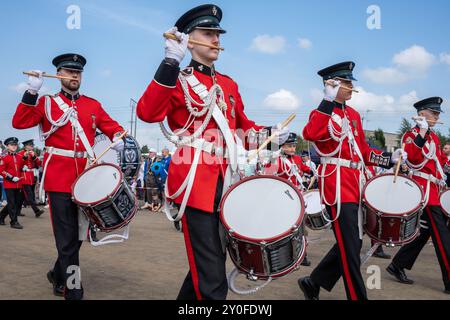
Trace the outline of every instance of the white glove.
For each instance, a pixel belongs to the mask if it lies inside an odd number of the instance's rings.
[[[273,136],[273,134],[278,134],[278,141],[275,141],[275,143],[277,143],[280,145],[284,144],[287,140],[289,137],[290,132],[288,128],[289,127],[282,128],[282,127],[281,123],[280,123],[273,127],[271,132]]]
[[[165,57],[168,58],[174,59],[180,63],[185,57],[188,45],[189,35],[182,33],[178,32],[177,26],[172,28],[165,33],[170,33],[175,35],[178,40],[166,39],[165,46]]]
[[[23,172],[27,172],[29,169],[29,167],[25,165],[24,167],[23,165]]]
[[[12,181],[15,183],[16,183],[21,179],[17,177],[13,177]]]
[[[425,117],[413,117],[413,119],[419,127],[421,129],[429,130],[429,125]]]
[[[340,88],[341,81],[335,80],[328,80],[326,83],[324,90],[324,100],[331,102],[333,102],[335,99],[337,95]]]
[[[33,70],[32,72],[36,73],[39,75],[38,77],[34,76],[29,76],[28,79],[28,91],[33,94],[37,94],[42,87],[43,83],[42,71],[38,70]]]
[[[118,152],[122,152],[124,149],[124,143],[123,139],[116,136],[116,137],[113,138],[113,143],[111,147],[111,149],[112,149]]]
[[[441,188],[446,188],[447,186],[446,179],[447,181],[447,175],[444,175],[443,180],[442,178],[439,182]]]
[[[392,155],[391,157],[391,161],[393,164],[397,164],[400,159],[402,164],[406,162],[408,155],[405,151],[401,149],[397,149]]]

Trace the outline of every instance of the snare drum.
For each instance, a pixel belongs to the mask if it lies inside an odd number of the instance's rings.
[[[423,209],[424,195],[420,185],[413,180],[405,176],[398,176],[395,184],[393,174],[386,174],[375,177],[368,181],[363,191],[363,207],[365,214],[365,222],[364,227],[366,232],[371,239],[386,245],[391,246],[404,245],[411,242],[419,235],[420,223],[420,216]]]
[[[236,184],[224,195],[221,205],[220,219],[226,231],[228,252],[237,269],[252,279],[264,279],[281,277],[290,273],[301,263],[305,256],[306,240],[303,233],[304,203],[302,195],[289,181],[273,176],[257,176],[244,179]]]
[[[448,190],[443,191],[440,197],[440,199],[441,207],[444,213],[450,218],[450,189],[446,189]]]
[[[93,227],[103,232],[111,232],[124,227],[130,223],[137,211],[137,201],[127,182],[124,180],[122,172],[118,167],[111,164],[100,164],[91,167],[82,173],[77,179],[72,187],[72,197],[74,202],[81,208]]]
[[[305,224],[309,229],[314,230],[322,230],[328,228],[331,224],[330,219],[326,210],[326,207],[322,203],[319,190],[312,190],[303,194],[304,199],[306,208],[305,207],[306,216],[305,220]],[[328,219],[327,221],[326,216]]]

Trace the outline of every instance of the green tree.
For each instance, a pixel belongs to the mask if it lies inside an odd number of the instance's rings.
[[[442,147],[448,142],[450,142],[450,137],[443,134],[438,130],[435,130],[435,132],[438,137]]]
[[[399,139],[402,139],[404,134],[412,129],[412,124],[405,118],[403,118],[401,124],[399,131],[398,130]]]
[[[378,129],[374,131],[374,141],[377,146],[382,149],[385,149],[386,147],[386,142],[383,130],[382,129]]]
[[[141,149],[141,153],[143,154],[147,154],[149,153],[149,149],[147,145],[144,145]]]

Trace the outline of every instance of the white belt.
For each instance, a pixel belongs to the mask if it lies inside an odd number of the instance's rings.
[[[205,141],[201,146],[197,144],[195,144],[195,142],[184,145],[197,149],[201,149],[203,151],[212,155],[215,155],[219,157],[228,158],[229,156],[228,150],[229,149],[225,148],[225,155],[224,152],[224,148],[222,147],[217,147],[217,145],[211,142],[209,142]]]
[[[440,184],[440,180],[435,177],[434,176],[430,174],[426,174],[418,171],[414,171],[412,175],[420,177],[426,180],[428,180],[438,185]]]
[[[327,164],[334,165],[338,165],[352,169],[359,170],[361,170],[363,166],[363,162],[356,162],[344,159],[327,157],[322,157],[321,160],[321,164],[324,165],[329,165]]]
[[[88,156],[87,152],[83,151],[76,152],[72,150],[68,150],[51,147],[45,147],[45,151],[50,154],[66,157],[73,158],[87,158]]]

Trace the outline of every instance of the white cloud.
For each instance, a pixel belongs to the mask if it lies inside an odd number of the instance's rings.
[[[310,49],[312,47],[312,43],[309,39],[305,38],[301,38],[299,39],[298,40],[298,44],[301,49]]]
[[[363,72],[363,76],[367,79],[375,83],[384,84],[400,84],[409,81],[409,75],[395,68],[379,68],[377,69],[365,69]]]
[[[399,53],[394,56],[393,61],[398,67],[403,69],[421,73],[426,72],[436,61],[436,57],[432,54],[427,51],[424,47],[415,45]]]
[[[440,56],[440,62],[446,64],[450,66],[450,54],[446,53],[441,53]]]
[[[278,91],[267,96],[264,101],[264,106],[275,110],[282,111],[294,111],[296,110],[301,106],[301,99],[291,92],[284,89]]]
[[[401,84],[416,79],[424,78],[432,65],[437,61],[436,56],[430,53],[422,46],[415,45],[394,55],[392,61],[394,65],[393,67],[382,67],[374,69],[365,69],[363,72],[363,76],[372,82],[380,84]]]
[[[255,51],[267,54],[278,54],[284,52],[286,44],[286,39],[281,36],[259,35],[253,39],[252,43],[250,48]]]
[[[356,89],[359,93],[353,95],[352,99],[347,103],[356,109],[360,112],[370,110],[374,112],[387,112],[410,111],[412,110],[413,103],[418,102],[417,91],[412,91],[397,98],[390,95],[378,95],[374,93],[366,91],[363,87],[357,87]]]

